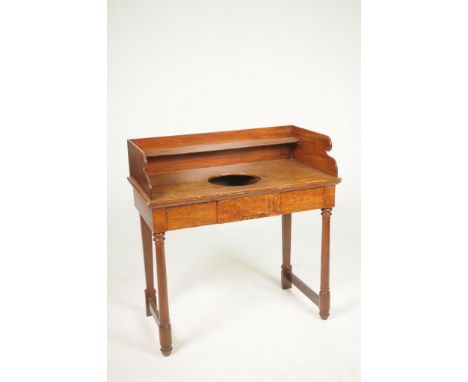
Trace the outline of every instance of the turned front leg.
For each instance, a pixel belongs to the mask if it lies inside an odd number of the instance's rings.
[[[144,260],[144,264],[146,283],[145,295],[146,315],[151,316],[150,306],[151,300],[156,308],[156,292],[154,288],[153,263],[152,236],[151,230],[142,217],[140,216],[141,233],[142,239]]]
[[[291,288],[292,284],[290,280],[286,277],[287,273],[291,273],[292,269],[291,262],[291,221],[292,219],[291,214],[283,214],[282,217],[282,262],[281,283],[282,289],[287,289]]]
[[[332,208],[326,208],[322,210],[322,233],[321,256],[321,277],[319,297],[319,303],[320,317],[325,320],[329,317],[330,303],[329,278],[330,256],[330,220],[332,212]]]
[[[164,245],[165,235],[164,231],[159,233],[154,233],[154,238],[156,250],[156,257],[157,279],[159,303],[159,328],[161,351],[164,356],[168,356],[172,350],[172,342],[171,327],[169,313],[167,282]]]

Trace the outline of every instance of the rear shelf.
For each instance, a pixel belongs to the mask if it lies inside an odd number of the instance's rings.
[[[146,157],[159,157],[180,155],[189,154],[211,152],[227,150],[241,149],[253,147],[261,147],[288,144],[297,144],[300,140],[295,137],[279,137],[281,138],[259,139],[243,140],[209,144],[183,146],[150,150],[145,152]]]

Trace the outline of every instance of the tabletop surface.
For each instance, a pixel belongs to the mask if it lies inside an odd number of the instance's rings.
[[[154,207],[187,204],[203,200],[213,200],[273,192],[318,187],[329,185],[334,185],[340,182],[340,178],[327,174],[291,158],[289,159],[269,160],[212,167],[190,169],[188,170],[149,174],[149,178],[153,188],[156,192],[150,205]],[[257,183],[239,186],[228,186],[209,183],[209,178],[224,174],[247,174],[261,178]]]

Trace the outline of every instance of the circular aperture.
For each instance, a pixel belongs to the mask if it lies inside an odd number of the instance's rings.
[[[209,182],[213,184],[225,186],[241,186],[246,185],[253,184],[259,181],[260,179],[259,177],[250,175],[242,174],[228,174],[216,176],[209,178]]]

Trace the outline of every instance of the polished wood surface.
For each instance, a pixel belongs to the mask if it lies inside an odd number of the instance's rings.
[[[147,204],[153,206],[165,206],[173,204],[188,204],[201,198],[206,199],[245,193],[266,192],[273,190],[316,187],[324,185],[335,185],[341,181],[337,176],[336,161],[326,153],[331,149],[330,137],[293,126],[281,126],[277,127],[180,136],[133,139],[128,141],[130,172],[129,180],[142,196]],[[261,177],[261,181],[238,189],[226,188],[222,189],[206,181],[210,177],[226,173],[238,173],[247,173]]]
[[[146,313],[147,316],[151,316],[150,305],[152,301],[156,305],[156,292],[154,288],[153,264],[152,241],[152,235],[150,227],[147,224],[144,219],[140,215],[140,221],[142,241],[143,248],[144,262],[145,273],[146,283],[145,295]]]
[[[154,234],[154,238],[156,250],[156,259],[157,279],[159,302],[159,328],[161,351],[163,355],[168,356],[172,350],[172,341],[171,326],[169,314],[168,292],[167,283],[164,243],[166,234],[159,232]]]
[[[163,208],[153,208],[152,223],[155,231],[168,231],[205,225],[219,224],[258,218],[327,207],[333,207],[334,201],[329,194],[335,194],[328,191],[329,187],[323,187],[314,189],[291,191],[249,196],[223,200]]]
[[[322,319],[326,320],[329,316],[330,302],[329,279],[330,253],[330,221],[332,212],[332,208],[326,208],[322,210],[322,233],[321,256],[321,277],[319,297],[319,303],[320,315]]]
[[[185,154],[203,153],[208,152],[231,150],[235,150],[247,148],[257,147],[272,146],[288,144],[294,144],[299,142],[299,139],[294,137],[278,137],[280,138],[259,139],[243,140],[227,142],[196,145],[182,146],[156,149],[158,148],[151,149],[145,152],[146,157],[156,157],[171,156]]]
[[[291,259],[291,236],[292,222],[292,218],[291,214],[286,214],[282,216],[282,255],[281,278],[281,285],[283,289],[290,289],[292,286],[291,280],[286,276],[292,272]]]
[[[319,307],[321,319],[328,319],[330,307],[329,275],[330,261],[330,223],[331,211],[335,204],[335,187],[340,181],[335,160],[328,155],[332,146],[330,137],[295,126],[289,125],[273,127],[211,133],[135,139],[127,140],[130,175],[128,179],[133,187],[135,206],[140,214],[146,282],[145,298],[146,314],[153,316],[159,328],[161,351],[166,357],[172,350],[172,336],[170,318],[164,240],[167,231],[213,224],[219,224],[278,215],[282,216],[282,248],[281,287],[286,290],[294,286]],[[320,281],[320,290],[317,294],[292,272],[291,253],[292,213],[322,209],[322,239]],[[151,233],[155,244],[156,259],[157,293],[154,288],[153,257]]]
[[[156,149],[209,144],[231,142],[238,142],[244,140],[251,140],[266,139],[290,137],[293,126],[288,124],[287,126],[281,126],[262,128],[255,128],[238,130],[190,134],[143,138],[134,139],[128,140],[135,144],[144,154]]]
[[[332,144],[331,139],[327,136],[298,127],[293,127],[291,134],[295,137],[300,139],[300,144],[298,144],[293,152],[294,159],[295,159],[318,170],[333,176],[337,176],[338,170],[335,159],[331,157],[326,153],[332,149]]]
[[[207,168],[221,166],[235,165],[239,163],[248,163],[272,160],[279,160],[291,158],[291,146],[285,144],[273,146],[255,146],[239,149],[231,149],[224,151],[218,151],[194,153],[188,154],[157,157],[149,157],[147,165],[147,173],[156,174],[202,168]]]
[[[157,207],[170,206],[184,204],[191,204],[196,201],[209,201],[271,192],[320,187],[337,184],[339,179],[321,172],[293,159],[265,161],[195,169],[165,173],[157,173],[149,174],[150,181],[153,189],[154,200],[148,203],[150,206]],[[256,183],[241,186],[225,187],[210,183],[207,179],[224,174],[244,174],[257,176],[261,179]]]
[[[154,225],[158,229],[166,231],[177,229],[199,226],[203,225],[216,224],[217,220],[217,209],[215,201],[206,203],[182,206],[165,209],[166,213],[166,226],[162,225],[160,226],[157,220]]]
[[[309,287],[297,276],[292,272],[291,271],[289,272],[285,272],[285,277],[291,284],[295,286],[307,297],[316,305],[319,305],[319,295],[315,292]]]

